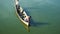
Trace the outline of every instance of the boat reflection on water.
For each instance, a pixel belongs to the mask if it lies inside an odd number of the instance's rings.
[[[27,31],[28,32],[30,32],[30,26],[25,25],[27,24],[22,23],[24,27]]]
[[[24,26],[27,31],[30,32],[30,27]]]

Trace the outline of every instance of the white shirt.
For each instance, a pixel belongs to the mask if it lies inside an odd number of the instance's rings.
[[[24,20],[29,22],[29,17],[27,15],[24,19]]]
[[[18,5],[20,3],[16,0],[16,5]]]

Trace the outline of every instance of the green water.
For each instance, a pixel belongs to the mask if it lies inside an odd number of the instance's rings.
[[[20,20],[18,19],[15,13],[14,0],[0,0],[0,34],[60,34],[60,0],[20,0],[20,4],[22,8],[23,6],[23,10],[24,8],[28,14],[32,17],[31,22],[30,32],[27,32]]]

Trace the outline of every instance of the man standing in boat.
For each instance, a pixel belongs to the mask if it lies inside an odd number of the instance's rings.
[[[19,0],[15,0],[16,6],[17,11],[20,16],[23,17],[23,10],[21,13],[20,9]]]
[[[16,6],[16,8],[19,14],[20,5],[19,4],[19,0],[15,0]]]

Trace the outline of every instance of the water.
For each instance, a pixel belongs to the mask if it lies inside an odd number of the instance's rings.
[[[60,34],[60,0],[20,0],[20,4],[21,6],[28,14],[29,15],[31,16],[31,23],[30,32],[27,32],[20,20],[18,19],[15,13],[14,0],[0,0],[0,34],[38,34],[36,33],[41,34]]]

